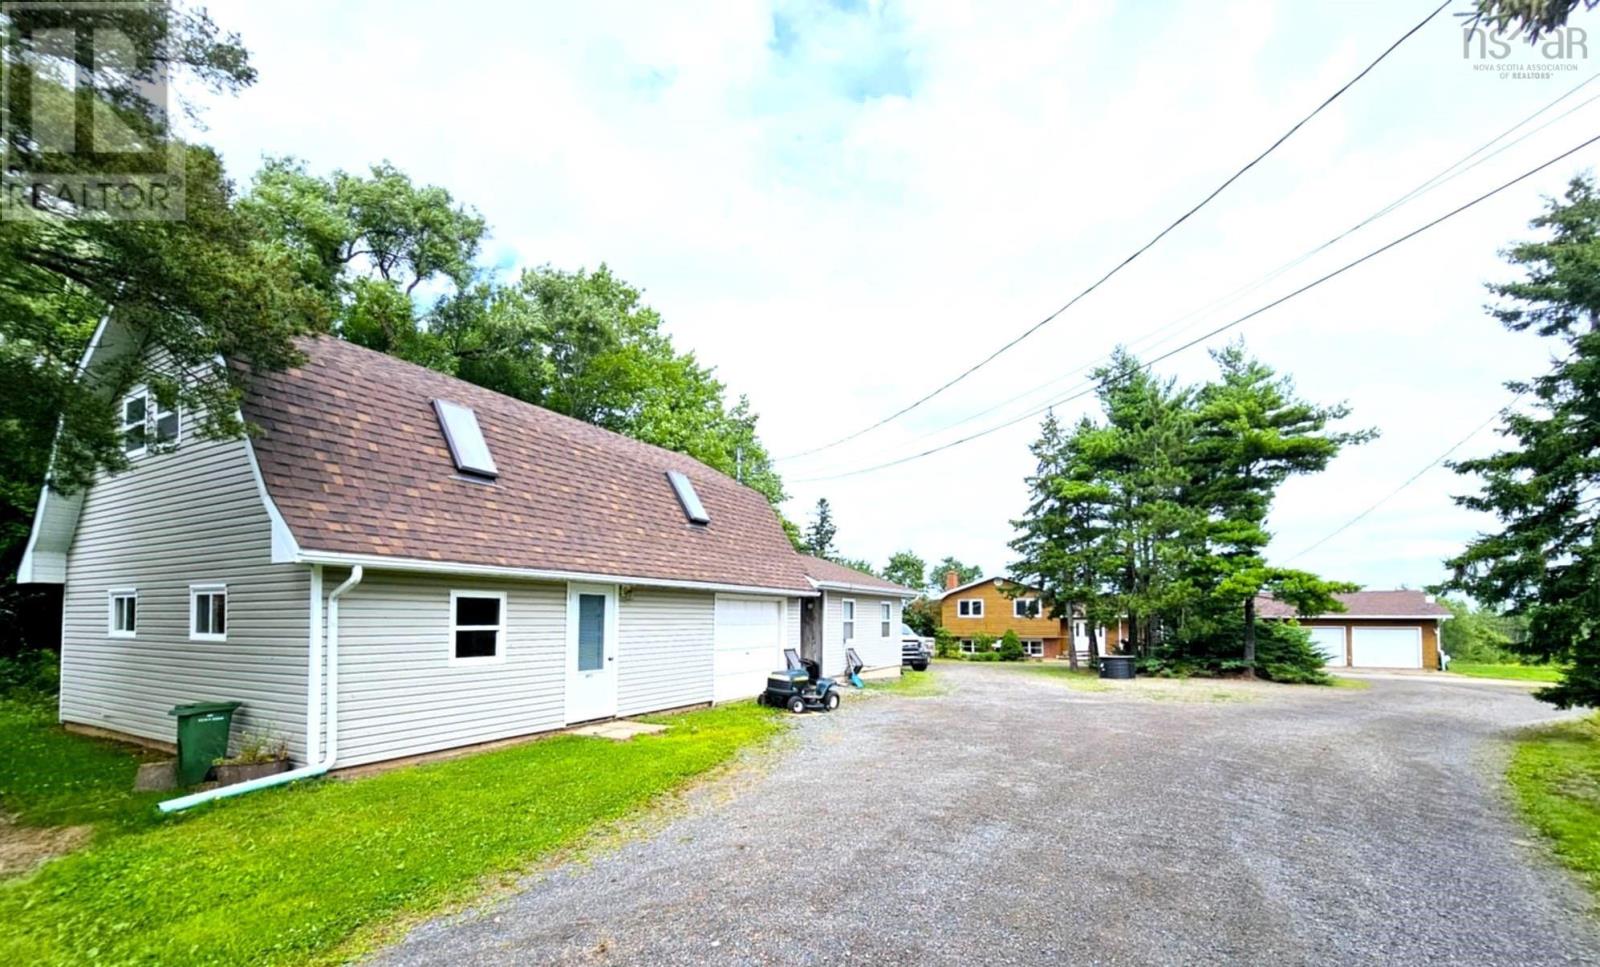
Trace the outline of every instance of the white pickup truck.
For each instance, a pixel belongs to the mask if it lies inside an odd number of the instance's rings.
[[[908,625],[901,623],[902,645],[902,665],[911,667],[917,671],[923,671],[927,669],[933,653],[933,640],[918,635]]]

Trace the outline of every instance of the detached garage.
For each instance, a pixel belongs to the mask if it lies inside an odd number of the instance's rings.
[[[1336,596],[1346,608],[1345,612],[1297,617],[1310,634],[1313,647],[1322,653],[1329,667],[1417,669],[1437,670],[1440,666],[1439,629],[1451,612],[1425,592],[1408,590],[1364,591]],[[1296,619],[1293,609],[1265,595],[1257,600],[1257,612],[1262,618]]]

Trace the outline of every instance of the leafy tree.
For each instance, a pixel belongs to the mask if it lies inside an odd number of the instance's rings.
[[[832,559],[835,553],[834,542],[837,530],[832,517],[831,508],[826,498],[819,498],[816,507],[815,516],[805,532],[804,542],[807,553],[821,558]]]
[[[1500,531],[1480,536],[1447,562],[1453,573],[1448,585],[1489,606],[1526,618],[1528,637],[1514,646],[1522,653],[1566,667],[1562,681],[1535,694],[1559,707],[1600,706],[1600,497],[1595,492],[1600,473],[1600,197],[1590,176],[1573,179],[1563,199],[1551,199],[1532,227],[1549,232],[1546,239],[1514,245],[1505,256],[1525,274],[1517,281],[1488,286],[1503,302],[1492,313],[1512,332],[1530,332],[1559,346],[1563,354],[1547,373],[1506,385],[1531,403],[1527,411],[1508,411],[1501,432],[1510,444],[1497,454],[1452,464],[1458,472],[1481,477],[1479,493],[1456,498],[1465,507],[1495,515]]]
[[[924,560],[909,550],[893,553],[883,570],[883,577],[888,580],[914,590],[919,590],[925,587],[927,582],[927,567]]]
[[[953,571],[957,577],[957,585],[963,585],[983,577],[984,571],[980,566],[964,564],[953,556],[947,556],[934,566],[929,576],[930,582],[939,588],[943,588],[948,574]]]
[[[1441,598],[1441,602],[1452,611],[1452,619],[1441,624],[1441,647],[1454,661],[1496,663],[1511,660],[1516,653],[1512,644],[1522,639],[1520,622],[1474,606],[1464,600]]]
[[[935,636],[938,629],[941,609],[938,601],[925,597],[918,597],[905,605],[903,609],[903,621],[920,636],[929,637]]]
[[[1000,639],[999,654],[1000,660],[1009,662],[1020,661],[1024,658],[1024,653],[1019,636],[1014,630],[1009,629],[1004,632]]]
[[[0,18],[0,39],[24,53],[7,61],[7,84],[31,84],[35,103],[89,104],[97,117],[111,116],[150,152],[168,153],[180,162],[185,216],[177,220],[123,220],[90,214],[59,197],[41,217],[0,219],[0,556],[7,576],[0,611],[18,618],[4,622],[3,648],[19,647],[14,637],[53,596],[17,588],[13,576],[49,462],[49,485],[65,492],[83,487],[100,471],[122,467],[113,400],[134,383],[148,384],[160,402],[203,415],[202,433],[222,437],[244,432],[237,414],[250,369],[212,366],[217,355],[248,362],[257,370],[279,368],[295,360],[292,335],[327,325],[321,302],[303,286],[283,245],[240,215],[221,162],[211,150],[178,142],[166,127],[166,107],[150,100],[148,83],[161,71],[227,93],[252,83],[256,74],[238,37],[221,33],[204,13],[142,5],[99,5],[93,14],[129,41],[126,58],[99,50],[93,63],[77,64],[65,50],[36,45],[30,28],[59,11],[46,7],[16,7]],[[99,321],[110,315],[130,336],[129,344],[167,362],[149,368],[144,352],[127,353],[78,373],[78,363]],[[33,146],[22,126],[8,125],[3,134],[8,166],[25,167]],[[95,174],[91,158],[82,162],[85,176]],[[62,76],[75,78],[71,91],[60,86]]]
[[[839,556],[835,556],[830,559],[835,563],[874,576],[879,576],[877,570],[869,560],[851,558]]]

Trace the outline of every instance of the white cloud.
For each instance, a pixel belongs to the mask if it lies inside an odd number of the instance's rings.
[[[605,261],[648,293],[681,348],[692,349],[762,413],[764,436],[776,454],[807,450],[912,400],[1057,307],[1204,194],[1378,53],[1424,12],[1378,2],[1287,6],[1259,1],[1194,6],[1165,19],[1121,4],[702,4],[479,5],[246,3],[215,6],[218,23],[242,33],[262,73],[258,86],[210,112],[211,134],[241,178],[263,154],[295,153],[322,169],[388,159],[481,209],[492,225],[494,257],[572,267]],[[800,519],[819,495],[832,499],[846,553],[881,560],[899,547],[1004,567],[1010,520],[1024,507],[1032,421],[891,471],[810,485],[798,480],[889,459],[965,432],[932,430],[1076,368],[1251,281],[1410,188],[1575,81],[1503,82],[1461,61],[1458,29],[1441,18],[1260,166],[1095,295],[998,362],[901,421],[827,453],[784,464]],[[1482,282],[1508,274],[1495,255],[1572,172],[1600,157],[1593,151],[1241,328],[1253,348],[1319,401],[1350,400],[1356,424],[1382,428],[1382,439],[1340,458],[1324,476],[1286,486],[1273,518],[1284,556],[1314,541],[1405,479],[1505,401],[1499,383],[1538,368],[1546,352],[1484,316]],[[1377,586],[1438,580],[1440,559],[1484,523],[1449,502],[1464,483],[1441,469],[1299,563]],[[1196,321],[1216,325],[1390,239],[1587,136],[1600,112],[1596,104],[1343,243],[1274,283]],[[1161,367],[1188,380],[1203,376],[1209,364],[1197,348]],[[1022,402],[975,422],[978,428],[1023,410]]]

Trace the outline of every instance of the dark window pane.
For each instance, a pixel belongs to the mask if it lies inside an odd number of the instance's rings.
[[[124,432],[123,439],[125,452],[133,452],[146,446],[146,433],[145,428],[142,424]]]
[[[226,630],[226,593],[215,593],[210,596],[212,613],[211,632],[215,634],[224,634]]]
[[[579,623],[578,632],[578,670],[591,671],[600,669],[604,661],[605,609],[606,600],[605,595],[580,594],[578,600]]]
[[[146,398],[142,396],[128,398],[124,404],[124,424],[143,423],[146,417]]]
[[[495,597],[476,597],[458,596],[456,603],[457,612],[456,625],[461,626],[496,626],[500,624],[500,599]]]
[[[173,411],[159,415],[156,422],[156,431],[155,435],[157,442],[169,442],[177,439],[179,428],[179,420],[177,412]]]
[[[194,629],[196,633],[201,634],[210,633],[210,623],[209,596],[204,594],[197,594],[194,598]]]
[[[455,632],[455,654],[457,658],[495,657],[498,631],[490,629],[488,630],[459,630]]]
[[[135,598],[126,598],[122,601],[124,612],[121,624],[121,630],[132,631],[136,630],[136,611],[137,603]]]

